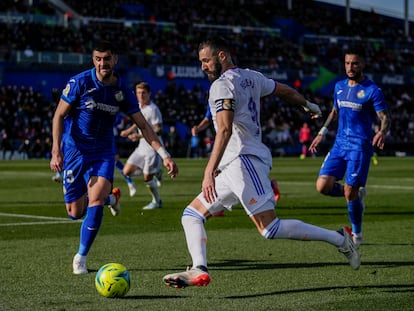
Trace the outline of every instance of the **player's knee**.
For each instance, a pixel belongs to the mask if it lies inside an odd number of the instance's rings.
[[[67,213],[68,217],[72,220],[76,220],[80,219],[85,216],[86,212],[87,212],[87,208],[80,209],[74,208],[70,205],[68,206],[67,207]]]
[[[324,195],[328,195],[332,189],[331,184],[330,186],[326,179],[318,178],[317,182],[316,183],[316,191]]]
[[[275,239],[280,227],[281,221],[277,216],[275,219],[264,228],[262,230],[258,228],[260,234],[266,239]]]
[[[190,206],[188,206],[184,209],[183,214],[181,220],[182,225],[184,226],[190,222],[198,222],[205,223],[206,219],[203,214],[202,214],[197,210],[194,208]]]

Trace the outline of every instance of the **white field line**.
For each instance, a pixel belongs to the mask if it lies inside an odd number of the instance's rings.
[[[381,189],[398,190],[414,190],[414,185],[412,186],[392,185],[372,185],[368,183],[366,187],[369,192],[370,187],[371,188]],[[303,185],[307,186],[311,185],[314,186],[315,184],[315,182],[302,182],[284,181],[280,181],[279,184],[288,185],[295,185],[299,186]],[[410,180],[409,183],[411,182]]]
[[[20,214],[0,213],[0,217],[8,217],[23,218],[34,219],[49,220],[47,221],[26,222],[8,223],[0,224],[0,227],[11,226],[15,226],[36,225],[59,224],[65,224],[78,223],[83,221],[81,220],[75,220],[75,221],[68,218],[53,217],[43,216],[32,215]]]
[[[11,226],[39,225],[58,224],[64,224],[79,223],[83,220],[71,220],[68,218],[53,217],[45,216],[28,215],[24,214],[18,214],[0,213],[0,216],[7,217],[25,218],[32,219],[38,219],[47,220],[49,221],[28,222],[8,223],[0,224],[0,227]],[[414,186],[388,185],[369,185],[368,183],[367,188],[373,188],[395,190],[403,190],[412,191],[414,190]],[[280,182],[286,185],[314,185],[314,183],[306,182]]]

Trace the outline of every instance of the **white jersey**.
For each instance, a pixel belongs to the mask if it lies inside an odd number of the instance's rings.
[[[261,98],[274,92],[276,85],[275,81],[266,77],[261,73],[253,70],[237,68],[226,70],[217,80],[212,83],[209,94],[209,104],[215,129],[217,130],[217,124],[216,120],[217,108],[223,105],[223,100],[229,99],[234,100],[234,117],[231,137],[219,165],[219,169],[228,164],[236,158],[242,155],[255,155],[271,168],[272,162],[272,157],[268,147],[262,143],[262,134],[260,120],[260,116]]]
[[[147,106],[143,107],[140,106],[141,112],[148,123],[152,126],[163,123],[162,116],[162,115],[158,107],[155,103],[151,102]],[[139,144],[137,148],[138,149],[140,154],[155,153],[157,153],[145,139],[143,136],[139,141]],[[161,139],[160,135],[158,138]]]
[[[127,163],[131,164],[139,168],[135,173],[136,175],[147,174],[154,174],[158,172],[161,168],[161,164],[162,162],[160,157],[158,154],[145,139],[144,137],[139,139],[139,143],[135,150],[132,153],[127,160]],[[140,107],[142,113],[144,117],[151,126],[158,124],[162,124],[162,116],[160,111],[158,107],[151,101],[150,104],[145,107]],[[158,138],[162,144],[162,140],[159,135]]]

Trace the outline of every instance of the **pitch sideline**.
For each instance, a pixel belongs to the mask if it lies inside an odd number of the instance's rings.
[[[44,216],[22,214],[0,213],[0,217],[9,217],[22,218],[35,219],[50,220],[48,221],[24,222],[8,223],[0,224],[0,227],[11,226],[16,226],[37,225],[58,224],[64,224],[79,223],[83,221],[81,220],[71,220],[67,218]]]

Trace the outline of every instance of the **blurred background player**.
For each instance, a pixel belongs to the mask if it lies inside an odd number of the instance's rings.
[[[308,152],[308,148],[312,140],[312,137],[311,130],[308,125],[305,121],[299,131],[299,141],[302,145],[301,148],[301,152],[300,159],[305,159],[307,156]]]
[[[333,120],[338,120],[338,128],[334,144],[324,160],[316,182],[316,190],[325,195],[346,198],[349,219],[351,223],[354,243],[358,246],[363,243],[362,230],[362,220],[365,207],[363,201],[366,192],[365,187],[368,175],[371,159],[373,155],[373,146],[383,149],[386,134],[390,126],[390,119],[387,106],[381,89],[372,81],[366,77],[363,72],[365,67],[364,50],[354,47],[345,52],[344,65],[347,78],[336,83],[334,90],[333,107],[323,126],[311,144],[309,150],[317,153],[317,148],[328,131],[328,127]],[[373,134],[373,124],[378,117],[381,123],[379,130]],[[337,182],[345,177],[344,185]]]
[[[171,177],[178,175],[178,169],[173,161],[141,113],[137,100],[130,88],[126,86],[114,70],[118,61],[118,57],[111,42],[101,41],[94,46],[92,53],[94,68],[86,70],[70,78],[61,96],[53,118],[53,143],[51,153],[50,167],[54,172],[63,171],[64,175],[63,181],[64,195],[68,216],[72,219],[79,219],[85,216],[80,229],[80,241],[78,250],[73,259],[73,274],[84,274],[88,273],[86,258],[101,226],[104,210],[104,205],[109,205],[110,209],[118,213],[120,209],[120,188],[113,188],[114,166],[114,135],[113,131],[116,115],[119,111],[123,111],[131,117],[151,145],[162,157]]]
[[[161,158],[147,142],[134,124],[125,130],[121,131],[120,136],[129,138],[133,141],[139,141],[138,145],[127,160],[123,170],[124,176],[143,176],[143,180],[148,190],[152,197],[152,201],[142,208],[145,210],[150,210],[162,207],[162,202],[159,191],[162,181],[162,173]],[[161,112],[155,103],[151,101],[151,90],[149,84],[145,82],[139,82],[135,84],[134,89],[141,111],[143,115],[154,131],[158,136],[159,139],[162,143],[162,124],[163,122]]]

